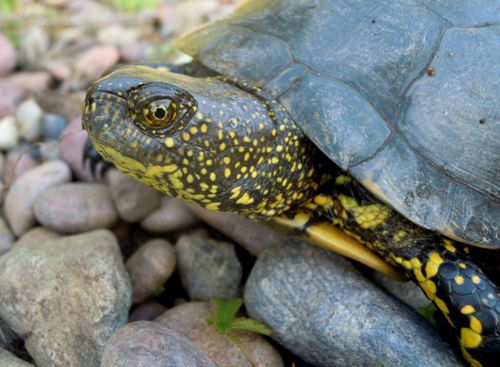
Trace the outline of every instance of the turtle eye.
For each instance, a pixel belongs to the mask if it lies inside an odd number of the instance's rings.
[[[168,127],[176,119],[177,115],[177,104],[173,101],[169,99],[162,99],[151,102],[143,108],[142,113],[144,120],[145,124],[149,127],[154,129],[158,129]]]

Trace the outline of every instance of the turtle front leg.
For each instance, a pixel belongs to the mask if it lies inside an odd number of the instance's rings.
[[[385,205],[381,203],[355,181],[347,176],[336,176],[323,192],[315,196],[312,201],[300,209],[284,214],[275,221],[281,224],[296,228],[303,232],[313,241],[324,247],[347,245],[358,242],[382,256],[384,260],[403,272],[418,285],[443,314],[459,339],[461,348],[464,356],[472,366],[497,366],[500,349],[500,299],[499,288],[473,262],[468,255],[468,247],[450,240],[416,225]],[[392,275],[392,270],[356,249],[348,249],[343,255],[348,256]],[[338,235],[339,228],[356,241],[347,241]]]

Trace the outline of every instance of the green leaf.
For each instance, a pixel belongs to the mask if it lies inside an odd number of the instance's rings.
[[[241,317],[242,318],[237,318],[232,321],[231,325],[231,329],[245,330],[269,336],[272,332],[267,326],[255,320],[249,318]]]
[[[234,317],[239,309],[243,305],[243,300],[240,298],[230,299],[226,299],[215,297],[213,300],[215,307],[213,314],[208,316],[206,319],[209,324],[215,327],[218,331],[223,333],[230,329]]]
[[[431,323],[432,325],[436,327],[437,325],[437,320],[436,322],[435,314],[437,310],[436,306],[432,303],[427,306],[421,307],[417,309],[417,312]]]

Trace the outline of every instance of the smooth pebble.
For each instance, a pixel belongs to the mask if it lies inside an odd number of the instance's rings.
[[[21,103],[18,108],[16,115],[16,119],[18,124],[21,137],[30,142],[33,141],[39,137],[41,133],[41,126],[40,122],[43,115],[43,111],[36,101],[32,98],[29,98]]]
[[[109,187],[102,185],[103,184],[74,182],[60,185],[52,187],[44,191],[35,201],[33,205],[35,216],[39,223],[48,228],[60,233],[79,233],[99,229],[112,227],[118,220],[118,214],[114,206]]]
[[[69,181],[71,177],[71,173],[67,164],[61,161],[49,161],[38,166],[26,172],[16,180],[12,184],[6,195],[4,205],[4,214],[11,228],[17,237],[19,236],[35,225],[36,221],[33,209],[33,204],[38,196],[50,187]]]
[[[132,255],[126,262],[126,268],[131,280],[133,292],[133,303],[138,303],[144,300],[153,294],[157,290],[167,281],[174,271],[176,266],[176,257],[175,248],[167,241],[163,239],[154,239],[146,242],[136,251]]]
[[[0,149],[6,150],[14,147],[18,144],[19,140],[19,130],[15,118],[12,116],[6,116],[0,120]]]
[[[183,201],[174,198],[164,197],[161,200],[161,206],[145,217],[141,222],[141,227],[153,233],[165,233],[183,230],[194,226],[200,222],[200,220],[186,205]]]

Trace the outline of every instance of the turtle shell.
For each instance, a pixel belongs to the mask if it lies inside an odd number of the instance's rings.
[[[419,1],[345,0],[255,0],[247,2],[230,16],[188,35],[181,43],[181,49],[206,66],[224,75],[246,79],[263,88],[283,104],[310,139],[341,168],[347,171],[378,197],[417,224],[467,243],[497,248],[500,244],[500,3],[496,0]]]

